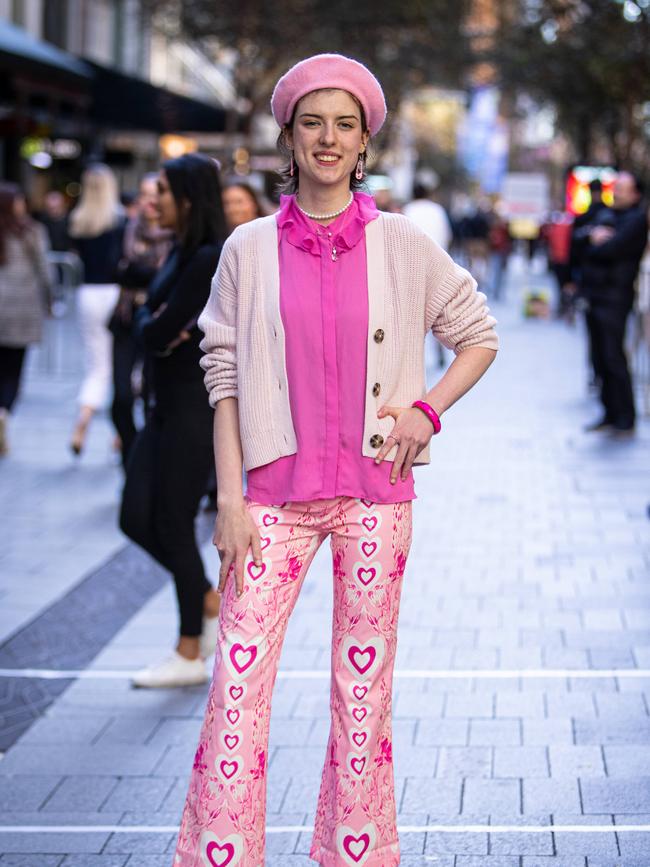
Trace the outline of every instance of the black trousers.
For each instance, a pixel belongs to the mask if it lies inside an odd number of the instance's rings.
[[[631,308],[630,304],[604,304],[591,301],[589,315],[592,356],[594,371],[601,381],[601,401],[603,405],[605,420],[619,429],[629,429],[635,425],[635,411],[632,381],[624,348],[626,325]]]
[[[0,409],[11,411],[19,392],[22,373],[26,351],[26,347],[14,347],[0,346]]]
[[[158,405],[134,442],[129,459],[120,515],[120,527],[127,536],[139,545],[172,574],[175,583],[180,613],[180,632],[182,636],[195,637],[201,634],[204,596],[212,587],[206,576],[195,533],[195,519],[212,464],[212,411],[207,402],[204,386],[200,383],[198,388],[191,384],[166,397],[164,409]]]
[[[113,333],[113,371],[114,391],[111,409],[112,421],[121,441],[122,447],[122,462],[125,469],[137,434],[134,418],[134,408],[135,398],[132,385],[132,376],[135,365],[142,357],[142,352],[130,328],[125,327],[120,324],[112,329]]]

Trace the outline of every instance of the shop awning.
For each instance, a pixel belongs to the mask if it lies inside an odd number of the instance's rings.
[[[223,108],[196,100],[153,85],[141,79],[86,61],[93,74],[90,116],[96,123],[118,129],[144,130],[161,133],[182,132],[218,132],[226,130],[226,112]]]
[[[91,80],[92,72],[84,61],[48,43],[33,37],[26,31],[5,21],[0,21],[0,67],[4,70],[9,69],[21,73],[34,72],[38,67],[44,72],[78,80]]]

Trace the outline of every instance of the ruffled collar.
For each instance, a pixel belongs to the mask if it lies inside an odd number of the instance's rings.
[[[352,204],[329,225],[325,227],[305,216],[296,205],[295,195],[281,195],[280,209],[277,215],[277,222],[282,234],[292,245],[317,256],[321,255],[321,248],[319,244],[319,237],[327,237],[340,254],[353,248],[364,236],[366,225],[378,217],[379,213],[373,197],[365,193],[355,192]]]

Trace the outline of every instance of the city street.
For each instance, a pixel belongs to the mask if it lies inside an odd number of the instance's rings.
[[[635,440],[617,441],[581,429],[599,415],[599,404],[589,392],[583,324],[522,319],[523,292],[551,286],[540,266],[531,273],[515,258],[505,300],[494,305],[502,351],[482,383],[443,419],[443,433],[432,442],[432,464],[416,471],[415,534],[404,583],[394,697],[394,753],[402,864],[451,867],[649,867],[650,857],[650,522],[647,517],[650,421],[641,417]],[[169,867],[208,687],[150,692],[130,688],[128,673],[166,653],[175,638],[176,616],[171,581],[118,532],[116,516],[121,480],[107,417],[95,421],[87,452],[75,463],[66,448],[74,417],[80,350],[71,318],[53,323],[50,350],[32,353],[24,393],[11,427],[11,454],[0,463],[0,506],[3,517],[0,568],[0,867]],[[274,697],[269,756],[267,867],[305,867],[328,730],[331,602],[329,546],[322,545],[289,626]],[[212,517],[201,515],[200,529],[213,576],[218,562],[209,541]]]

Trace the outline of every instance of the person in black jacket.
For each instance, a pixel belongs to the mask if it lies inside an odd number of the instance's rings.
[[[617,438],[627,438],[635,432],[635,410],[632,383],[624,348],[626,323],[633,306],[635,281],[647,240],[648,226],[645,208],[641,207],[642,189],[640,181],[630,172],[620,172],[614,186],[614,209],[610,225],[596,225],[591,228],[582,266],[581,280],[589,307],[594,364],[601,380],[601,399],[604,409],[604,416],[586,430],[608,430]]]
[[[169,687],[200,683],[208,679],[204,659],[214,650],[220,597],[207,578],[195,535],[194,523],[200,500],[204,494],[212,460],[212,432],[213,412],[205,398],[200,346],[201,335],[196,322],[208,299],[212,279],[227,232],[222,208],[220,182],[216,163],[205,155],[189,154],[164,163],[158,181],[159,227],[173,229],[178,240],[150,286],[148,301],[135,313],[135,328],[149,356],[149,388],[154,400],[144,428],[137,436],[128,461],[119,523],[123,531],[174,575],[180,614],[180,636],[174,652],[163,661],[135,674],[133,685],[144,687]]]

